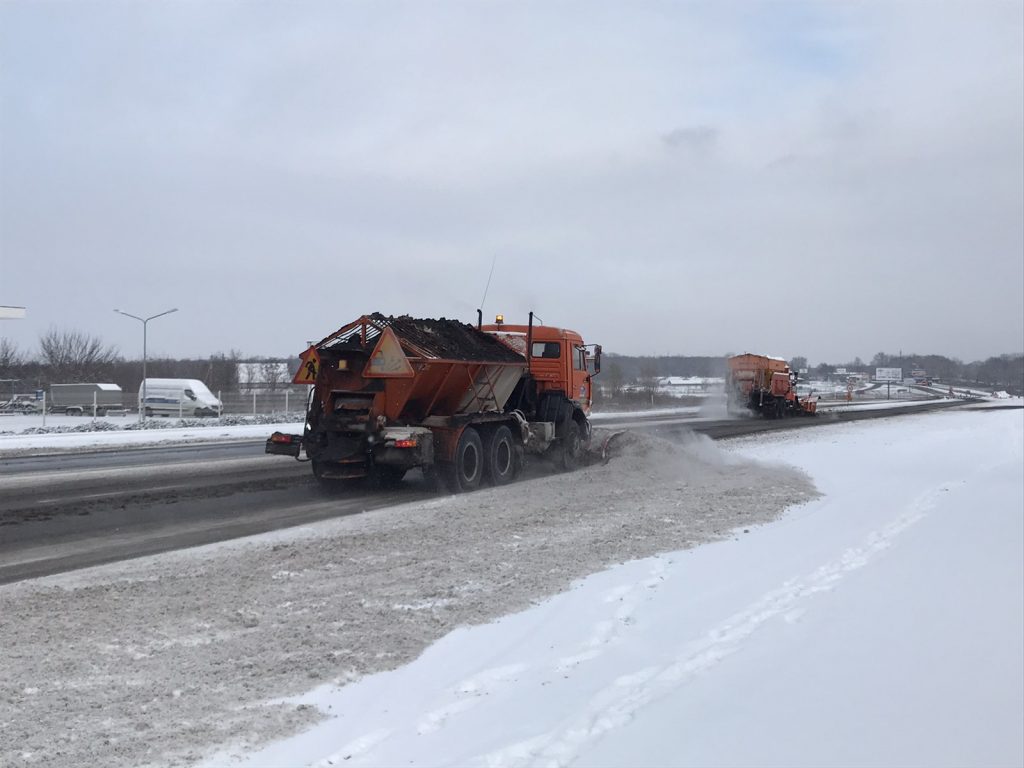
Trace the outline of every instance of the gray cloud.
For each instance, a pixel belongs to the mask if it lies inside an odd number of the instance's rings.
[[[1019,7],[1003,3],[720,6],[494,5],[80,3],[56,5],[0,3],[0,303],[28,305],[28,319],[4,322],[0,332],[27,347],[51,324],[84,328],[135,354],[137,327],[110,311],[117,306],[140,315],[178,305],[181,312],[155,322],[150,344],[157,353],[200,355],[236,347],[249,354],[290,354],[355,315],[372,310],[473,318],[493,257],[499,258],[486,312],[537,313],[620,352],[709,354],[742,349],[834,360],[904,348],[975,358],[1024,347],[1022,21]]]
[[[710,126],[693,126],[691,127],[682,127],[671,130],[662,137],[663,144],[672,149],[686,148],[698,152],[705,152],[712,149],[718,138],[718,130]]]

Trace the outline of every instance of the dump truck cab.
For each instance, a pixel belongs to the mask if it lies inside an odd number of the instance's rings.
[[[493,334],[528,359],[530,375],[535,382],[538,396],[560,394],[589,417],[592,403],[592,377],[600,371],[601,349],[599,345],[586,345],[582,337],[575,331],[551,326],[509,325],[502,322],[499,314],[497,323],[481,326],[482,331]]]

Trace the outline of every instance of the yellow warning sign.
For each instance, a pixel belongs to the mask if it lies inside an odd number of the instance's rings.
[[[402,349],[399,341],[391,327],[386,327],[364,371],[364,375],[368,377],[393,377],[398,378],[415,376],[414,371]]]
[[[305,352],[300,355],[300,366],[293,379],[293,384],[314,384],[320,369],[320,358],[315,346],[310,346]]]

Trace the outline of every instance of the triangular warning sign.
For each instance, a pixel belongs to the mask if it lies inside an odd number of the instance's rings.
[[[300,366],[293,379],[293,384],[314,384],[320,369],[320,358],[315,346],[310,346],[305,352],[300,355]]]
[[[363,375],[369,377],[390,377],[401,378],[415,376],[414,372],[402,349],[399,341],[391,327],[386,327],[383,332],[379,341],[370,358]]]

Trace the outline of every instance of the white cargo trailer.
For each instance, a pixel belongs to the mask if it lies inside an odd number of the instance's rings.
[[[51,384],[47,405],[48,411],[70,415],[92,414],[95,405],[95,415],[102,416],[111,410],[120,410],[124,408],[123,392],[118,384],[106,383],[73,383],[69,384]]]

